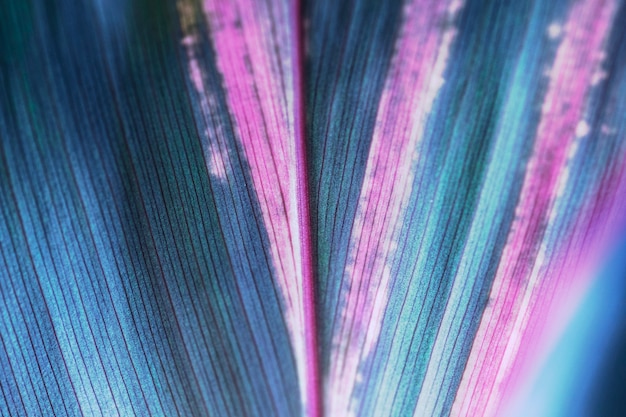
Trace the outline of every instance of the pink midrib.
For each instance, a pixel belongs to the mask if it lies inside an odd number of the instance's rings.
[[[310,202],[308,188],[308,174],[306,160],[305,104],[304,99],[305,95],[303,78],[304,64],[303,54],[304,42],[304,30],[302,26],[301,11],[302,2],[298,0],[293,0],[292,14],[291,18],[294,26],[293,35],[293,56],[294,112],[294,127],[296,144],[297,192],[298,219],[301,253],[301,259],[305,330],[306,368],[307,417],[322,417],[321,384],[319,372],[319,366],[317,344],[317,329],[315,305],[315,295],[314,268],[312,252],[312,235],[310,217]]]

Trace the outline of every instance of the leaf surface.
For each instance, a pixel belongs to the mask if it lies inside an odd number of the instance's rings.
[[[523,390],[537,381],[543,365],[593,282],[595,271],[626,229],[626,49],[626,6],[622,0],[572,0],[515,2],[471,0],[338,1],[238,0],[98,0],[45,2],[33,0],[0,5],[0,415],[368,416],[519,415]]]

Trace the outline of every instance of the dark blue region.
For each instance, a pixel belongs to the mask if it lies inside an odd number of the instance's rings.
[[[578,401],[573,401],[581,410],[572,410],[572,412],[583,410],[582,415],[609,417],[622,417],[626,415],[626,343],[626,286],[618,285],[622,290],[619,295],[621,307],[612,318],[614,329],[607,348],[601,355],[599,368],[593,379],[588,383],[592,386],[587,394],[583,396],[583,405]],[[604,123],[622,133],[626,127],[623,115],[626,110],[626,42],[626,3],[622,2],[613,24],[613,28],[606,47],[606,62],[604,66],[608,77],[601,86],[600,91],[595,98],[596,105],[590,107],[596,111],[592,115],[592,121],[596,130]],[[608,138],[596,131],[594,140],[589,142],[587,154],[596,153],[608,159],[609,163],[613,163],[611,156],[622,154],[616,146],[625,146],[622,139],[615,137],[607,143]],[[622,236],[621,241],[608,266],[609,273],[622,282],[626,279],[626,236]],[[601,190],[606,194],[615,190]]]
[[[592,359],[592,363],[599,361],[598,369],[591,380],[586,383],[591,385],[589,392],[582,395],[582,405],[580,397],[571,401],[580,409],[568,410],[572,415],[577,414],[592,417],[600,416],[605,417],[621,417],[626,416],[626,403],[624,399],[626,391],[626,285],[614,285],[622,290],[618,296],[621,301],[620,306],[611,318],[613,322],[613,329],[606,347],[599,352],[594,351],[589,353],[603,355],[598,359]],[[612,275],[611,280],[626,280],[626,236],[622,236],[621,243],[613,255],[606,273]]]
[[[344,1],[323,0],[305,2],[304,13],[306,31],[305,86],[306,126],[312,236],[317,272],[318,327],[320,335],[320,359],[322,370],[327,370],[334,317],[339,308],[343,272],[348,254],[350,237],[364,175],[379,102],[401,21],[402,1],[395,0],[387,1]]]
[[[611,248],[607,250],[601,267],[595,275],[594,280],[579,310],[566,331],[562,341],[545,364],[540,378],[535,380],[534,392],[522,406],[530,408],[538,405],[539,411],[543,405],[543,414],[552,417],[560,416],[593,417],[621,417],[626,415],[626,404],[624,400],[626,377],[626,234],[622,229],[622,234]]]
[[[0,221],[0,414],[5,415],[242,415],[299,415],[300,399],[294,361],[269,258],[268,240],[259,206],[252,191],[249,170],[236,143],[209,38],[201,39],[208,86],[219,106],[219,121],[201,120],[200,103],[188,79],[175,2],[109,1],[8,2],[0,7]],[[230,155],[236,155],[228,181],[212,179],[207,172],[200,136],[208,123],[220,123],[226,133]]]

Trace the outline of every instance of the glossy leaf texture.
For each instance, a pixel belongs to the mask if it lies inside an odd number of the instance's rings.
[[[570,333],[605,257],[626,233],[626,8],[622,0],[491,1],[477,0],[304,0],[79,0],[5,0],[0,11],[0,415],[275,416],[477,416],[525,415],[528,386],[541,386],[542,367]]]

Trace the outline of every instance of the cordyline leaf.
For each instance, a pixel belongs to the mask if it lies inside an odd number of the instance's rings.
[[[0,415],[367,416],[524,415],[520,394],[535,378],[587,289],[605,253],[626,230],[626,5],[620,0],[495,1],[471,0],[340,1],[238,0],[83,0],[5,2],[0,10]]]

